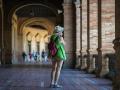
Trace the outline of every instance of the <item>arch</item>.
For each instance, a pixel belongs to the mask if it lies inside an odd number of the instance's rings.
[[[19,10],[25,7],[32,5],[39,5],[44,7],[50,9],[50,11],[54,13],[56,16],[57,18],[58,14],[58,13],[56,9],[51,7],[50,8],[50,4],[48,7],[46,3],[46,5],[42,3],[38,3],[40,4],[36,3],[30,4],[31,3],[21,4],[21,3],[12,8],[8,16],[10,16],[8,18],[8,22],[10,22],[12,18],[13,14],[14,14]]]
[[[23,30],[25,30],[24,28],[28,27],[28,28],[33,25],[37,25],[42,27],[44,27],[40,29],[43,30],[47,30],[45,31],[49,33],[47,34],[51,34],[53,32],[55,23],[56,23],[56,19],[57,15],[56,11],[49,7],[45,5],[41,4],[24,4],[26,5],[22,5],[18,7],[18,6],[12,9],[10,13],[9,13],[10,15],[8,16],[9,20],[10,24],[11,22],[12,28],[14,24],[14,21],[16,25],[17,24],[16,26],[15,24],[15,29],[12,34],[14,33],[17,38],[16,37],[13,43],[14,44],[15,44],[15,47],[13,47],[13,49],[11,49],[15,52],[13,53],[14,54],[12,62],[14,63],[12,64],[17,63],[21,63],[19,60],[19,59],[22,60],[21,54],[25,49],[23,48],[26,48],[26,44],[22,44],[25,42],[23,42],[24,38],[26,41],[26,39],[23,34]],[[50,9],[49,11],[52,10],[50,11],[56,15],[53,17],[54,20],[50,19],[52,18],[41,17],[29,17],[24,19],[23,17],[22,23],[21,21],[18,25],[17,21],[18,19],[19,21],[18,17],[19,15],[17,16],[16,12],[25,7],[29,6],[32,5],[40,5],[44,6],[43,9],[44,7]],[[18,42],[18,41],[19,39],[19,45],[18,43],[17,44],[14,43],[16,42]],[[20,47],[18,50],[16,47]],[[31,38],[28,39],[31,40],[32,36]],[[14,53],[17,52],[16,53],[15,55]],[[35,42],[34,45],[35,46]],[[33,48],[35,49],[37,48]],[[18,34],[20,35],[17,35]],[[40,38],[40,35],[39,36]]]
[[[35,24],[38,24],[44,27],[48,30],[49,34],[51,34],[53,32],[54,28],[54,23],[51,22],[47,19],[43,18],[39,18],[35,17],[36,18],[31,18],[24,21],[20,26],[19,33],[22,34],[22,29],[23,31],[24,26],[28,26],[36,22],[38,22]]]

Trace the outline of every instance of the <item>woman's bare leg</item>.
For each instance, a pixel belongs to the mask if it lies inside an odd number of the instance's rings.
[[[51,79],[51,85],[54,85],[55,83],[55,76],[56,72],[57,62],[56,61],[52,61],[52,66]]]
[[[55,85],[59,84],[58,83],[59,78],[61,69],[63,64],[63,61],[61,60],[57,60],[57,66],[55,76]]]

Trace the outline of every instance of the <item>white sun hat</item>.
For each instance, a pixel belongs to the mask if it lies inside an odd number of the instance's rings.
[[[54,32],[57,33],[65,31],[64,30],[64,28],[58,25],[56,26],[55,27],[55,28]]]

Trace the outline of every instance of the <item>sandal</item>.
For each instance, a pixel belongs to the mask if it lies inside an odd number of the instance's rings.
[[[54,85],[54,88],[62,88],[62,86],[57,84],[58,85]]]

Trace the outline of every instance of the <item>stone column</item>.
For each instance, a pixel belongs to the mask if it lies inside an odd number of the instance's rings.
[[[74,8],[75,9],[73,5],[73,1],[71,0],[64,0],[64,5],[63,3],[64,11],[64,38],[66,42],[66,44],[65,49],[66,47],[67,60],[64,64],[64,67],[69,68],[74,68],[75,66],[75,62],[76,60],[75,59],[76,55],[75,51],[76,53],[76,43],[75,45],[76,41],[75,24],[75,14],[74,10],[75,12]]]
[[[79,53],[80,49],[80,1],[79,0],[75,2],[76,10],[76,68],[79,68],[80,66],[80,51]]]
[[[4,63],[5,65],[9,65],[13,63],[11,61],[12,57],[12,38],[11,34],[12,36],[11,32],[12,34],[11,26],[12,22],[10,21],[10,17],[8,21],[9,14],[7,13],[10,11],[6,12],[8,11],[4,11],[3,15],[4,13],[3,17],[4,21],[3,19],[3,32],[4,30],[3,35],[4,42],[4,46],[3,50],[4,48],[3,53]],[[3,7],[3,9],[4,9],[4,8]]]
[[[101,77],[102,77],[108,73],[109,72],[108,65],[108,59],[105,59],[104,56],[106,53],[102,44],[103,42],[104,44],[103,39],[103,35],[102,37],[103,34],[102,33],[104,29],[102,27],[102,13],[103,15],[102,10],[102,0],[98,0],[98,50],[97,48],[98,52],[98,64],[96,72],[97,72],[96,75],[96,76]]]
[[[108,67],[109,63],[109,62],[110,61],[108,60],[112,58],[110,58],[108,59],[106,56],[112,54],[110,53],[114,53],[112,42],[115,36],[114,31],[115,33],[115,24],[114,26],[115,22],[115,7],[114,9],[115,5],[114,6],[115,1],[113,0],[109,0],[109,2],[104,0],[101,0],[102,4],[101,10],[102,18],[101,17],[102,25],[102,34],[101,32],[102,38],[102,48],[101,46],[102,50],[101,48],[102,52],[102,69],[100,73],[100,76],[103,76],[109,73],[109,65]]]
[[[82,0],[80,0],[80,68],[83,69],[85,68],[83,67],[87,67],[86,66],[85,62],[86,64],[86,59],[84,63],[84,61],[82,57],[83,57],[82,52]]]
[[[12,18],[12,64],[17,64],[18,62],[18,50],[19,52],[17,45],[18,47],[17,43],[18,45],[17,38],[18,40],[18,36],[17,29],[18,29],[17,26],[18,22],[17,24],[18,20],[17,22],[17,16],[14,14]]]
[[[89,12],[90,16],[89,14],[90,19],[89,23],[90,23],[89,27],[90,26],[89,34],[89,38],[90,42],[89,40],[90,46],[89,45],[90,49],[89,47],[90,58],[90,62],[89,65],[90,63],[89,67],[88,72],[93,72],[95,69],[95,60],[96,60],[94,56],[98,54],[97,53],[96,48],[98,47],[97,40],[98,37],[97,28],[98,30],[97,26],[98,28],[97,23],[97,12],[96,14],[97,10],[97,0],[89,0],[89,8],[90,8]]]
[[[90,50],[89,52],[90,48],[90,7],[89,0],[87,0],[87,70],[89,73],[90,69],[89,71],[90,65]]]
[[[98,49],[97,47],[98,55],[98,64],[96,65],[98,65],[96,69],[96,76],[99,77],[100,77],[100,73],[102,68],[102,49],[101,51],[102,45],[102,36],[101,23],[101,0],[98,0]]]
[[[120,90],[120,0],[116,0],[115,3],[115,11],[116,9],[115,15],[116,19],[115,17],[115,40],[113,41],[114,45],[115,52],[116,56],[115,66],[116,72],[114,81],[113,86],[113,90]]]
[[[80,23],[82,23],[81,27],[82,25],[81,32],[82,37],[81,40],[82,44],[81,47],[81,51],[80,49],[82,56],[81,54],[82,65],[84,62],[84,60],[87,60],[83,58],[86,57],[87,57],[87,51],[86,53],[87,47],[87,6],[86,8],[87,4],[87,0],[82,0],[81,3],[82,12],[81,10],[82,14],[82,19],[81,17],[82,22]],[[83,68],[83,65],[82,66]]]

